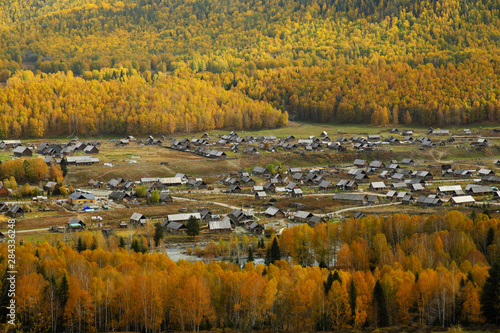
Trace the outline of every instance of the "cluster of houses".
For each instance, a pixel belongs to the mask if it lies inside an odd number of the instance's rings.
[[[24,217],[25,212],[23,208],[17,204],[15,204],[9,205],[4,202],[0,202],[0,213],[2,213],[9,217],[14,218]]]
[[[356,159],[353,164],[353,168],[346,173],[352,179],[342,179],[336,183],[335,188],[343,191],[356,192],[360,183],[368,183],[368,190],[374,192],[388,192],[384,195],[380,194],[346,193],[339,192],[333,196],[333,200],[346,201],[356,204],[364,205],[377,204],[382,196],[392,201],[400,201],[404,204],[415,204],[423,206],[441,206],[445,201],[455,205],[472,204],[477,201],[473,196],[491,196],[491,198],[500,198],[500,192],[490,185],[483,185],[475,183],[467,184],[464,190],[461,185],[450,185],[438,186],[436,191],[427,189],[427,185],[434,180],[434,176],[431,171],[422,169],[418,170],[412,170],[408,167],[416,167],[415,161],[407,158],[398,163],[395,159],[387,165],[379,160],[370,162],[360,159]],[[492,170],[483,168],[478,170],[460,169],[453,169],[450,164],[443,164],[439,175],[451,183],[456,179],[470,179],[477,176],[482,183],[492,183],[500,179]],[[448,200],[442,200],[448,196]],[[373,181],[375,177],[379,179]]]
[[[88,142],[78,142],[78,138],[75,138],[64,144],[42,142],[36,147],[32,144],[28,144],[27,146],[23,146],[19,140],[5,140],[0,142],[0,149],[12,149],[14,157],[32,157],[34,153],[45,156],[44,160],[49,166],[55,163],[60,163],[62,158],[66,158],[68,163],[68,164],[85,165],[99,163],[99,159],[95,157],[91,156],[99,153],[100,142],[96,141]],[[81,152],[87,156],[72,156],[77,152]]]
[[[202,156],[213,158],[225,158],[225,152],[218,150],[214,150],[208,147],[222,147],[236,153],[241,153],[245,155],[260,155],[259,151],[275,152],[281,149],[285,151],[289,151],[302,149],[307,152],[330,150],[339,151],[345,151],[350,143],[352,148],[360,152],[377,150],[381,144],[403,144],[408,143],[421,145],[421,149],[434,148],[438,146],[444,146],[455,142],[455,138],[451,136],[447,139],[443,140],[433,140],[428,136],[450,136],[449,130],[435,130],[431,128],[427,131],[427,136],[413,137],[415,131],[411,130],[398,131],[395,127],[389,131],[391,134],[384,138],[379,134],[372,134],[364,136],[354,136],[349,139],[342,136],[335,138],[330,138],[327,133],[323,131],[318,137],[312,136],[305,138],[296,138],[292,134],[285,138],[278,138],[274,136],[252,136],[240,137],[235,131],[212,138],[206,133],[200,138],[187,139],[187,138],[179,140],[173,138],[170,148],[187,152],[193,152]],[[480,138],[470,144],[478,147],[490,145],[487,139]],[[469,129],[463,134],[470,134]],[[395,135],[402,135],[399,138]]]

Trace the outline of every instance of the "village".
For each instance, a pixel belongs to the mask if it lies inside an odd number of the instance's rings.
[[[143,234],[148,224],[160,224],[166,234],[164,242],[188,242],[186,222],[194,216],[201,224],[200,237],[205,240],[229,237],[233,234],[266,237],[300,223],[306,223],[313,227],[316,223],[337,222],[347,218],[362,218],[371,214],[382,216],[398,212],[413,214],[430,214],[444,210],[459,210],[469,213],[475,209],[486,210],[494,215],[500,203],[500,192],[496,186],[500,181],[496,173],[500,165],[498,147],[499,133],[493,129],[472,133],[470,129],[444,130],[424,129],[416,130],[391,128],[377,133],[330,133],[321,130],[316,136],[296,137],[292,134],[280,136],[254,136],[232,131],[218,134],[203,133],[189,137],[135,139],[132,135],[122,139],[81,140],[75,137],[65,142],[54,140],[41,142],[1,141],[2,158],[42,158],[47,165],[67,163],[68,172],[63,184],[51,181],[30,186],[39,186],[39,196],[19,199],[12,197],[12,190],[0,185],[0,211],[8,218],[17,218],[19,231],[28,239],[42,240],[52,233],[74,234],[82,230],[100,231],[104,234]],[[72,188],[66,196],[60,196],[59,187]]]

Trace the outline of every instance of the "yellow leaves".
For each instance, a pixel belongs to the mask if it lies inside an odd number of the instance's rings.
[[[43,290],[48,283],[43,277],[43,276],[37,273],[33,273],[20,277],[16,282],[16,299],[18,315],[20,316],[22,320],[35,320],[36,316],[40,314],[43,302]]]
[[[82,331],[92,331],[93,325],[94,307],[91,295],[83,289],[79,278],[74,274],[69,277],[69,297],[64,312],[65,324],[69,327]]]
[[[213,309],[210,305],[210,291],[202,276],[196,276],[192,275],[186,282],[183,288],[178,293],[178,297],[176,300],[176,307],[182,327],[185,325],[189,326],[193,330],[198,330],[202,320],[205,317],[210,320],[214,320],[215,316]]]
[[[178,129],[189,131],[207,130],[215,128],[232,127],[239,129],[284,126],[287,122],[288,116],[273,108],[267,103],[252,101],[237,90],[229,91],[217,88],[206,81],[187,77],[165,76],[153,79],[147,70],[143,74],[146,79],[126,70],[106,69],[100,71],[85,72],[84,79],[59,73],[20,81],[18,76],[11,80],[8,88],[0,90],[0,99],[4,96],[9,96],[10,101],[4,109],[15,105],[16,110],[29,110],[32,104],[38,106],[48,104],[60,105],[64,108],[55,113],[49,108],[37,108],[37,116],[28,118],[27,114],[23,111],[8,120],[10,125],[4,136],[23,136],[41,137],[46,133],[61,134],[75,131],[78,134],[122,133],[143,134],[161,134],[167,132],[171,133]],[[124,120],[110,121],[114,116]],[[123,109],[135,112],[126,113]]]

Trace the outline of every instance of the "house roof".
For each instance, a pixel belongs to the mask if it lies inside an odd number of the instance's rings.
[[[84,226],[84,223],[79,219],[72,217],[74,218],[71,218],[68,222],[69,225],[74,224],[81,224],[79,225],[83,224]]]
[[[74,200],[85,199],[89,200],[93,200],[95,199],[95,195],[92,193],[74,192],[67,198]]]
[[[300,210],[295,213],[294,218],[298,218],[305,219],[310,218],[313,214],[309,212],[304,211],[300,211]]]
[[[75,164],[84,163],[99,163],[99,159],[95,157],[89,156],[68,156],[66,159],[68,163],[77,163]]]
[[[180,214],[171,214],[167,216],[168,221],[172,222],[185,221],[190,220],[188,219],[192,216],[196,218],[197,219],[201,219],[201,217],[200,213],[184,213]]]
[[[22,153],[29,148],[23,146],[19,146],[17,147],[12,151],[15,153]]]
[[[134,212],[130,218],[130,220],[136,221],[140,221],[141,219],[145,219],[145,216],[142,214]]]
[[[166,177],[164,178],[160,178],[158,179],[160,183],[167,185],[175,185],[182,184],[182,178],[180,177]]]
[[[459,185],[449,185],[447,186],[440,186],[438,187],[438,191],[443,192],[447,192],[462,191],[462,187]]]
[[[210,221],[208,224],[209,230],[218,230],[231,229],[231,224],[229,219],[224,219],[221,221]]]
[[[369,185],[373,188],[385,188],[386,186],[384,182],[373,182]]]
[[[164,226],[168,229],[172,229],[175,230],[186,229],[186,226],[182,223],[177,222],[173,222],[163,221],[165,222],[169,222]]]
[[[457,204],[470,203],[474,203],[475,201],[475,200],[472,196],[468,195],[469,196],[464,196],[452,197],[451,200],[452,202]]]
[[[335,193],[335,194],[333,197],[334,200],[356,201],[362,201],[366,200],[366,195],[362,194],[341,193]]]
[[[319,185],[319,187],[327,188],[328,187],[331,185],[331,182],[326,180],[322,180]]]
[[[16,212],[20,211],[22,212],[23,210],[19,205],[15,204],[16,205],[11,206],[8,211],[12,213],[18,213]]]
[[[281,210],[275,207],[268,207],[266,211],[265,210],[264,214],[273,216],[281,212],[282,214]]]

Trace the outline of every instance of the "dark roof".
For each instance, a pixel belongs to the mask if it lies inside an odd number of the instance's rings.
[[[73,192],[68,198],[73,200],[84,199],[92,200],[96,198],[95,197],[93,193],[74,192]]]
[[[178,230],[182,229],[186,229],[186,227],[183,223],[175,222],[169,222],[170,223],[166,224],[166,228],[169,229]],[[165,220],[162,222],[167,222],[169,221]]]

